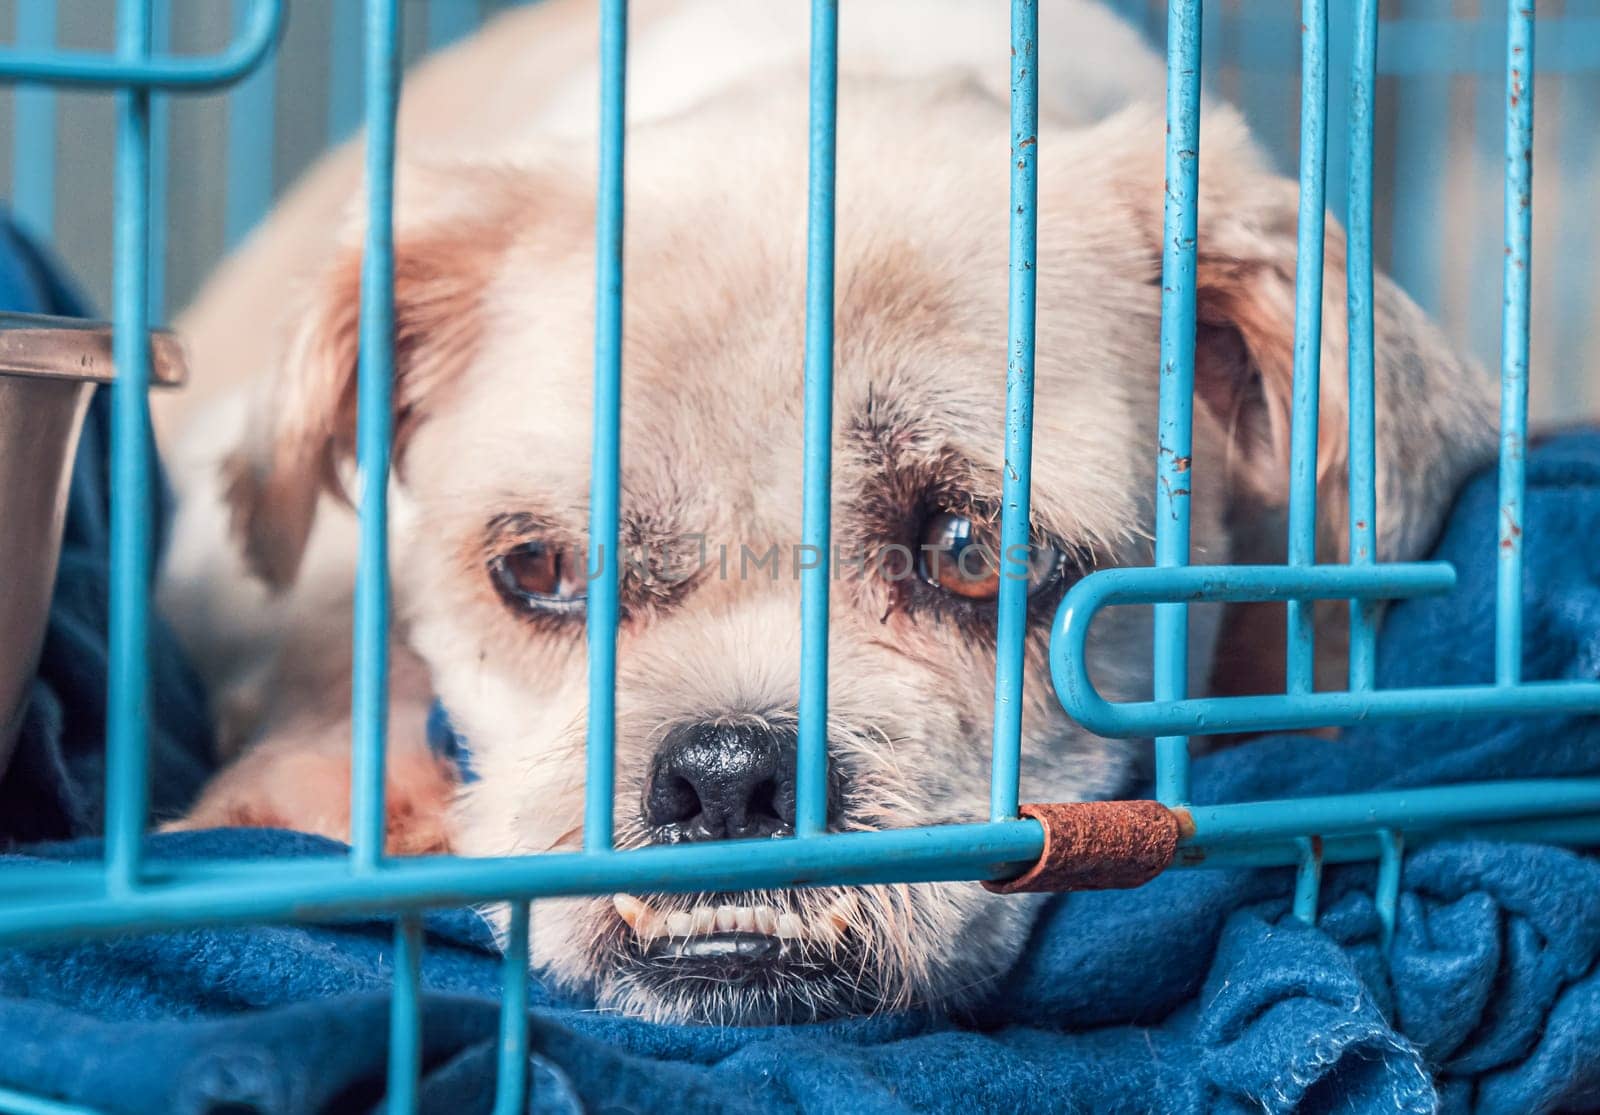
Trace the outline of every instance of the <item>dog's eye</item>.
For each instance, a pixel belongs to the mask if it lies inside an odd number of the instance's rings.
[[[919,550],[919,574],[929,585],[973,601],[990,601],[998,596],[1002,579],[999,547],[991,532],[974,523],[968,516],[942,511],[928,516],[922,527]],[[1037,591],[1055,575],[1060,565],[1060,556],[1053,548],[1033,546],[1029,551],[1029,593]]]
[[[928,584],[970,599],[987,600],[996,597],[1000,586],[1000,575],[995,548],[984,539],[970,518],[948,512],[931,514],[924,522],[919,549],[919,573]]]
[[[497,589],[508,602],[520,607],[564,611],[581,605],[586,593],[580,565],[557,548],[538,541],[529,541],[495,559],[490,566],[491,577]]]

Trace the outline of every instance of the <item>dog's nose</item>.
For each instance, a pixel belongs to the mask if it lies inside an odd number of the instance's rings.
[[[778,836],[792,833],[794,816],[796,739],[793,732],[759,725],[735,724],[687,725],[668,734],[654,760],[644,802],[645,818],[660,843]]]

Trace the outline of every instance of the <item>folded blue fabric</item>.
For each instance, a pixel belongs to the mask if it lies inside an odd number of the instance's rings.
[[[0,848],[15,842],[57,839],[100,832],[103,819],[107,590],[110,561],[109,391],[95,392],[75,460],[56,585],[43,649],[14,755],[0,775]],[[159,814],[175,814],[195,794],[208,772],[212,751],[203,689],[169,628],[156,618],[150,627],[152,808]],[[0,311],[91,317],[85,300],[48,256],[15,228],[0,209]],[[161,550],[168,514],[169,492],[158,482],[150,512],[156,551]]]

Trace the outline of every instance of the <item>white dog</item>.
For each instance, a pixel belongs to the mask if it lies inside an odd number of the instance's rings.
[[[417,73],[402,111],[396,278],[395,675],[388,791],[391,848],[505,856],[577,847],[581,834],[586,689],[584,603],[594,305],[595,4],[555,0],[505,17]],[[800,538],[807,3],[662,0],[636,4],[630,53],[622,491],[623,541],[615,808],[620,844],[780,835],[792,826],[800,593],[789,557]],[[1009,39],[1005,6],[986,0],[856,0],[841,6],[834,535],[849,568],[835,583],[831,614],[830,825],[842,830],[972,821],[986,812],[998,576],[990,560],[999,519],[1006,355]],[[316,168],[185,315],[205,407],[164,417],[185,501],[164,597],[216,687],[230,745],[243,748],[183,824],[271,825],[347,834],[351,513],[340,500],[352,465],[360,261],[358,151],[349,147]],[[1152,538],[1163,190],[1163,67],[1130,30],[1085,0],[1042,4],[1033,578],[1022,776],[1029,800],[1075,800],[1127,793],[1143,747],[1090,736],[1060,710],[1045,668],[1049,620],[1065,589],[1095,566],[1149,563]],[[535,962],[607,1005],[654,1017],[749,1022],[801,1019],[910,1003],[957,1005],[1006,969],[1024,942],[1032,904],[966,884],[683,896],[621,896],[542,903]],[[1296,188],[1266,169],[1238,117],[1215,106],[1203,124],[1193,533],[1197,561],[1281,561],[1292,358]],[[1410,301],[1380,277],[1377,294],[1381,557],[1412,558],[1428,543],[1454,485],[1493,442],[1492,386],[1456,359]],[[1322,352],[1321,551],[1343,560],[1346,407],[1342,238],[1330,228]],[[1282,626],[1270,607],[1195,612],[1194,686],[1220,692],[1278,684]],[[1149,695],[1149,613],[1116,608],[1096,624],[1091,666],[1112,700]],[[463,789],[424,743],[424,715],[437,696],[471,746],[477,780]],[[1336,623],[1321,633],[1330,664],[1342,650]]]

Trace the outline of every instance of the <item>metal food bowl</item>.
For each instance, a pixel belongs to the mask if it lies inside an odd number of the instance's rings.
[[[0,313],[0,774],[5,769],[13,749],[44,636],[60,550],[73,461],[93,387],[113,380],[111,327],[104,323],[35,315]],[[185,368],[181,346],[172,334],[158,330],[151,335],[151,385],[174,386],[182,382]]]

